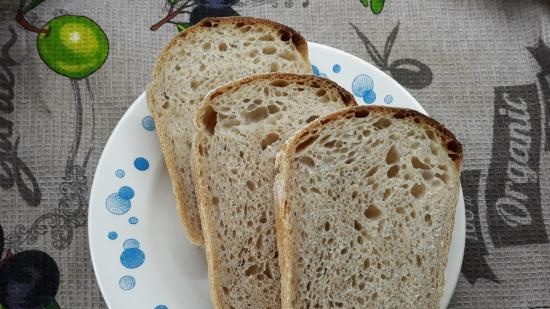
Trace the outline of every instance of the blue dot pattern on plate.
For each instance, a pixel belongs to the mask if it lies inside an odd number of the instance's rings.
[[[369,75],[363,74],[359,74],[361,75],[356,76],[353,81],[352,84],[352,91],[355,96],[363,98],[365,94],[365,92],[370,91],[372,91],[374,87],[374,83],[372,79]]]
[[[391,95],[386,95],[384,98],[384,102],[387,104],[391,104],[393,101],[393,96]]]
[[[131,202],[130,200],[134,197],[135,193],[133,189],[127,186],[124,186],[119,189],[119,191],[108,196],[106,200],[106,204],[107,210],[113,214],[117,215],[121,215],[129,211],[131,207]]]
[[[129,219],[129,223],[133,225],[137,224],[139,222],[138,218],[134,217],[130,217]]]
[[[320,72],[317,66],[316,65],[312,65],[312,70],[314,75],[319,76]]]
[[[153,308],[155,309],[168,309],[168,307],[164,305],[158,305]]]
[[[136,281],[134,277],[130,276],[123,276],[119,281],[119,285],[121,289],[127,291],[132,289],[135,287]]]
[[[115,172],[115,176],[118,178],[123,178],[125,175],[125,171],[121,169],[117,169]]]
[[[123,244],[123,248],[126,249],[139,248],[140,245],[138,241],[134,239],[127,239]]]
[[[128,200],[132,199],[135,195],[135,193],[133,189],[131,187],[127,186],[124,186],[119,189],[118,194],[119,197],[124,200]]]
[[[374,91],[370,90],[365,92],[364,91],[363,99],[365,103],[370,104],[374,103],[376,99],[376,95]]]
[[[129,211],[131,207],[131,203],[130,200],[124,199],[121,198],[118,193],[114,193],[110,195],[109,195],[106,200],[106,204],[107,210],[113,214],[117,215],[121,215]]]
[[[142,157],[139,157],[134,160],[134,167],[139,170],[142,171],[146,171],[149,167],[149,163],[146,159]]]
[[[129,269],[134,269],[139,267],[144,263],[145,259],[145,255],[143,251],[138,248],[128,248],[130,249],[125,249],[122,253],[120,257],[120,261],[123,266]]]
[[[334,73],[340,73],[341,71],[341,66],[339,64],[335,64],[332,69]]]
[[[320,72],[319,68],[315,65],[312,65],[312,69],[313,73],[315,76],[327,78],[327,75],[324,73]]]
[[[376,99],[376,94],[374,91],[374,82],[370,76],[366,74],[360,74],[353,79],[352,86],[352,91],[355,96],[362,98],[365,103],[370,104],[374,103]]]
[[[116,232],[112,231],[108,233],[108,239],[112,240],[116,240],[118,238],[118,234]]]
[[[142,125],[145,130],[149,131],[153,131],[155,130],[155,126],[153,117],[151,116],[145,116],[142,120]]]

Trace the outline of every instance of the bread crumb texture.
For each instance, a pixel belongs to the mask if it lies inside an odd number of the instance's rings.
[[[205,224],[211,235],[205,236],[211,251],[209,263],[215,263],[214,285],[218,287],[220,302],[223,308],[280,308],[280,277],[276,239],[273,190],[275,171],[275,157],[283,142],[301,127],[319,117],[355,104],[350,94],[329,81],[310,76],[282,74],[274,76],[260,76],[241,83],[236,83],[210,95],[197,114],[196,123],[199,128],[195,146],[198,150],[198,176],[201,180],[205,200],[204,209],[206,216]]]
[[[187,231],[199,235],[191,235],[193,240],[198,243],[202,242],[200,220],[190,166],[190,157],[192,138],[194,133],[193,118],[199,104],[208,92],[231,81],[250,75],[273,72],[283,72],[311,74],[311,67],[307,58],[307,47],[304,39],[299,34],[288,28],[260,19],[239,17],[206,19],[176,36],[164,49],[159,58],[149,96],[149,106],[159,126],[159,133],[170,172],[179,208],[183,207],[182,215],[186,216]]]
[[[396,113],[358,108],[354,112],[344,113],[316,127],[300,138],[288,160],[289,170],[286,181],[286,200],[289,205],[284,211],[288,256],[291,274],[283,284],[288,297],[287,308],[437,308],[443,285],[448,251],[459,187],[459,169],[452,158],[462,148],[453,138],[439,133],[438,128],[412,117],[399,118]]]

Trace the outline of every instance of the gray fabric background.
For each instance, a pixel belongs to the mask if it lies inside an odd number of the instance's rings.
[[[455,1],[451,0],[413,1],[388,0],[381,14],[375,15],[356,0],[313,0],[304,8],[301,1],[291,1],[294,7],[286,8],[285,1],[243,1],[233,7],[241,14],[270,18],[294,27],[310,40],[344,50],[373,63],[364,45],[350,24],[356,25],[379,50],[383,51],[386,38],[399,22],[400,27],[389,61],[406,58],[415,59],[427,65],[433,73],[433,81],[424,89],[408,89],[431,115],[448,126],[465,146],[465,169],[469,175],[479,173],[479,179],[468,177],[463,182],[468,208],[479,214],[479,227],[469,234],[469,243],[463,272],[474,279],[468,281],[462,273],[450,308],[531,308],[550,305],[550,246],[544,236],[550,234],[550,152],[544,150],[546,112],[550,107],[543,100],[543,88],[537,76],[543,69],[526,47],[535,47],[541,39],[550,45],[550,1]],[[41,61],[36,50],[36,34],[23,31],[13,20],[18,5],[17,1],[0,0],[0,47],[10,39],[10,26],[17,35],[17,42],[8,53],[18,63],[11,67],[15,77],[13,113],[0,113],[2,117],[14,122],[12,144],[19,135],[18,155],[31,170],[38,181],[43,194],[41,204],[33,208],[23,201],[16,188],[0,188],[0,221],[9,240],[8,244],[15,252],[33,248],[47,252],[56,260],[61,270],[61,284],[57,299],[62,308],[106,308],[97,286],[89,258],[85,217],[86,204],[70,223],[59,223],[62,229],[74,233],[61,249],[52,244],[55,238],[50,231],[38,236],[35,242],[17,240],[17,224],[29,228],[39,216],[56,211],[62,195],[60,188],[75,129],[74,91],[70,80],[53,72]],[[128,107],[143,90],[150,79],[152,66],[159,50],[177,31],[173,25],[166,25],[157,31],[150,31],[148,27],[164,17],[164,0],[83,1],[71,0],[48,0],[32,11],[37,26],[64,12],[91,17],[102,27],[110,40],[110,54],[104,66],[88,78],[90,90],[84,80],[78,81],[84,110],[82,147],[77,160],[81,163],[89,146],[93,149],[84,174],[89,188],[102,149],[115,125]],[[495,245],[491,232],[509,233],[511,227],[494,223],[486,197],[499,195],[499,186],[487,185],[491,177],[490,162],[496,162],[493,171],[499,178],[506,177],[507,149],[493,154],[493,146],[503,144],[492,132],[508,132],[506,122],[495,122],[496,88],[534,84],[537,90],[525,95],[536,100],[540,111],[530,116],[543,122],[541,128],[534,128],[522,142],[540,145],[540,162],[533,162],[541,190],[529,184],[528,195],[540,195],[540,202],[526,205],[527,209],[539,209],[544,225],[532,225],[523,233],[510,232],[518,238],[513,244]],[[544,66],[550,69],[550,54],[539,52],[541,60],[546,55]],[[92,105],[95,112],[95,126],[92,130]]]

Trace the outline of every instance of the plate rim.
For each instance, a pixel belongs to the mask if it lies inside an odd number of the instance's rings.
[[[99,198],[94,194],[97,189],[96,181],[103,172],[103,167],[105,164],[106,154],[112,147],[115,139],[119,132],[138,106],[141,101],[146,101],[146,90],[144,90],[133,102],[126,110],[113,129],[103,148],[94,172],[92,184],[90,188],[90,196],[88,204],[87,219],[87,231],[89,252],[95,278],[103,298],[108,308],[113,309],[109,300],[107,290],[98,273],[98,262],[95,257],[94,250],[94,246],[97,235],[92,235],[92,227],[95,220],[91,215],[93,206]],[[453,234],[458,231],[458,261],[457,266],[452,268],[455,279],[451,282],[446,277],[440,302],[443,308],[447,308],[454,294],[459,278],[464,256],[466,232],[465,206],[463,198],[463,194],[462,187],[460,187],[458,201],[455,210],[455,214],[453,226]],[[366,66],[370,69],[385,77],[386,81],[390,83],[401,90],[409,100],[416,105],[423,114],[428,115],[427,111],[423,107],[410,93],[410,92],[389,75],[370,63],[348,52],[326,45],[310,41],[308,41],[308,50],[312,47],[330,52],[339,54],[349,59],[354,62],[358,62]],[[445,285],[449,284],[450,295],[445,298]],[[452,243],[452,237],[449,249],[450,250]],[[446,267],[450,267],[448,261]]]

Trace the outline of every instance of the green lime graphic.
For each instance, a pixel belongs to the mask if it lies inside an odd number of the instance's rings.
[[[374,14],[378,14],[382,11],[384,6],[385,0],[371,0],[371,10]]]
[[[371,10],[374,14],[378,14],[382,12],[384,6],[385,0],[370,0],[370,4]],[[360,0],[361,4],[365,7],[368,7],[369,5],[369,0]]]
[[[109,50],[109,45],[107,37],[101,28],[92,20],[84,16],[64,15],[50,20],[44,27],[48,32],[38,34],[37,43],[38,51],[43,61],[54,71],[61,75],[75,79],[80,79],[88,76],[100,68],[106,60]]]

